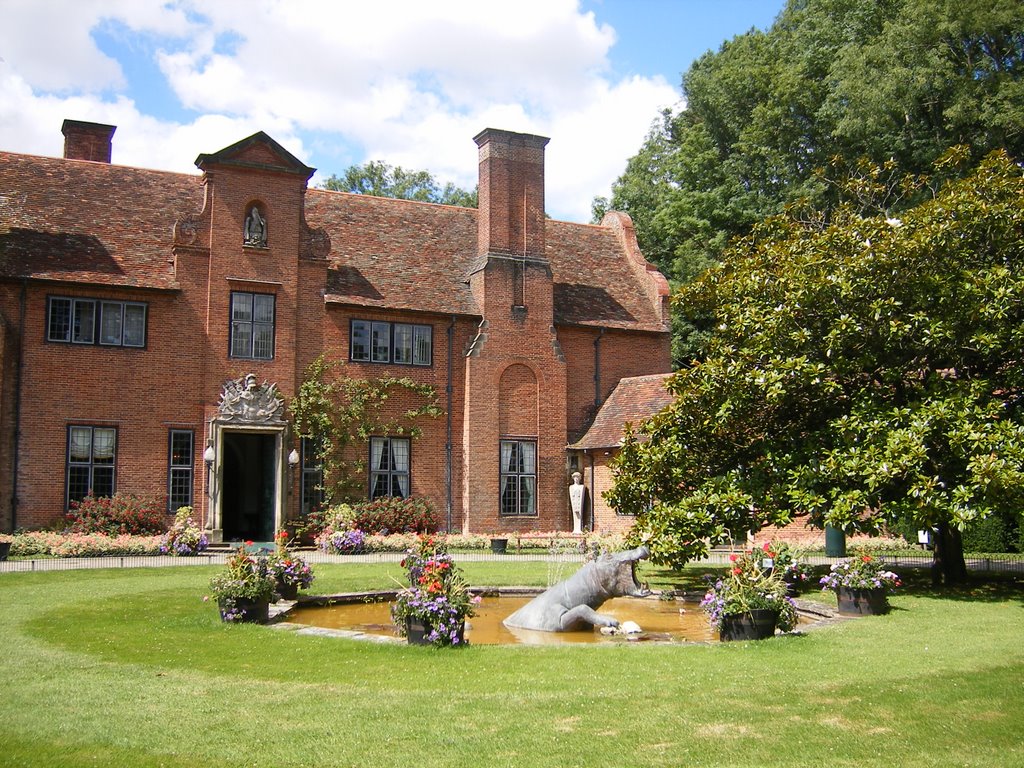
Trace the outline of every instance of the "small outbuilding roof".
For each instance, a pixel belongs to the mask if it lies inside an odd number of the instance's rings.
[[[670,374],[655,374],[622,379],[601,407],[586,434],[568,448],[576,450],[587,450],[617,448],[622,445],[624,428],[627,423],[634,424],[652,416],[673,402],[673,397],[665,386]]]

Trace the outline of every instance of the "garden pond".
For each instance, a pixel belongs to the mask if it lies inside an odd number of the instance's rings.
[[[494,595],[483,597],[477,609],[477,615],[467,621],[465,640],[474,645],[526,644],[531,645],[595,644],[630,642],[716,642],[719,634],[710,628],[706,615],[695,602],[670,599],[621,597],[609,600],[598,609],[600,613],[610,615],[622,622],[633,621],[643,630],[639,635],[605,634],[596,628],[565,632],[549,632],[508,628],[501,622],[532,599],[536,595]],[[290,611],[286,620],[290,624],[394,639],[399,635],[390,617],[391,602],[367,596],[354,602],[339,602],[328,605],[299,605]]]

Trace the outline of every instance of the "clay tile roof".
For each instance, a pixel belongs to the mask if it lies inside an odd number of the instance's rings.
[[[554,310],[556,323],[666,332],[665,325],[630,266],[616,232],[609,227],[568,223],[548,220],[546,232],[546,248],[554,276]]]
[[[103,163],[0,153],[0,279],[27,276],[36,279],[159,289],[176,289],[172,249],[174,224],[178,219],[202,211],[204,202],[203,176],[131,168]],[[477,253],[477,210],[313,189],[306,191],[304,216],[309,227],[326,231],[331,243],[325,301],[333,303],[479,317],[467,280]],[[664,333],[668,330],[650,296],[651,283],[626,251],[614,227],[546,221],[546,253],[553,273],[554,321],[561,325],[586,325]],[[213,155],[199,156],[202,162],[283,164],[298,174],[312,170],[283,155],[259,134]]]
[[[325,229],[331,239],[331,251],[326,290],[326,301],[362,306],[415,310],[448,314],[479,315],[466,280],[466,269],[475,254],[477,239],[476,211],[472,209],[313,189],[306,193],[305,214],[308,226]]]
[[[101,163],[37,157],[0,152],[0,278],[28,276],[38,279],[161,289],[177,289],[174,279],[171,246],[172,228],[178,216],[200,210],[203,204],[202,177],[138,169]]]
[[[571,449],[588,450],[606,448],[615,448],[621,446],[625,423],[630,423],[635,426],[642,420],[654,415],[672,402],[673,398],[666,388],[667,379],[672,374],[657,374],[622,379],[602,406],[586,434],[577,442],[569,446]]]
[[[477,210],[311,189],[306,195],[306,219],[311,227],[324,229],[330,236],[332,247],[327,289],[327,301],[361,306],[400,308],[449,314],[480,315],[466,282],[477,253]],[[668,330],[629,265],[614,229],[548,220],[546,234],[546,252],[553,273],[555,323],[566,325],[587,325],[659,332]]]

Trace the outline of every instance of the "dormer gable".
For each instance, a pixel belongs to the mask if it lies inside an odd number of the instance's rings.
[[[307,182],[316,170],[304,164],[263,131],[260,131],[215,153],[198,155],[195,165],[205,172],[217,166],[292,174]]]

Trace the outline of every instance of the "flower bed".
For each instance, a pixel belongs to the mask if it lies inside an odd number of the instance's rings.
[[[138,536],[128,535],[110,536],[103,534],[80,534],[39,531],[18,533],[14,535],[10,553],[11,557],[85,557],[115,555],[159,555],[163,540],[163,536]]]

